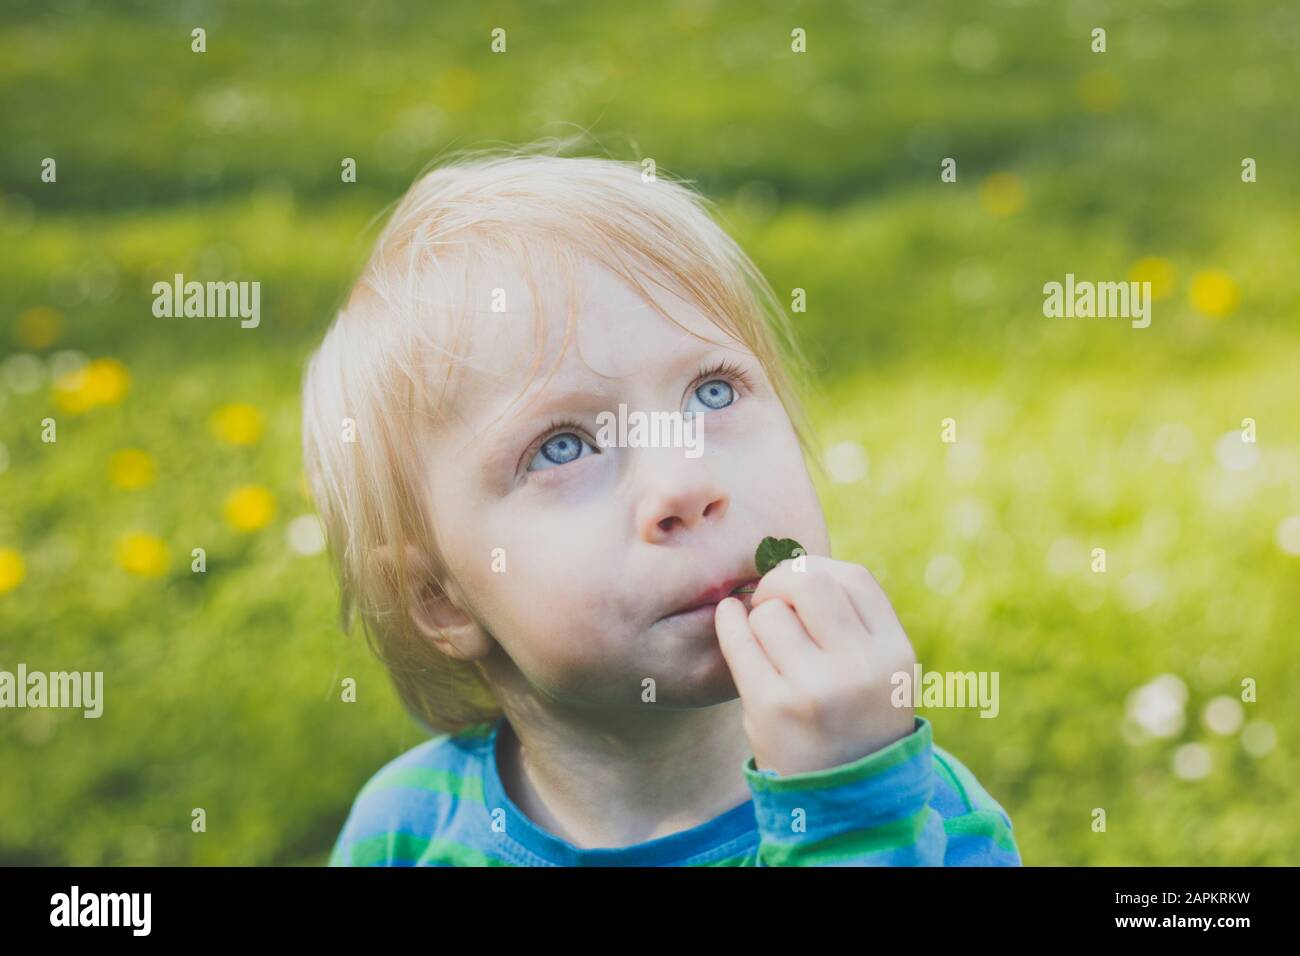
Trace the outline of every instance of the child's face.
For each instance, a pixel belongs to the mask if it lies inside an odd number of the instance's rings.
[[[713,608],[667,619],[710,587],[756,577],[753,552],[765,534],[797,539],[813,554],[830,554],[824,518],[791,423],[756,358],[684,301],[657,290],[661,306],[706,343],[668,322],[611,272],[588,261],[573,340],[548,384],[564,336],[564,315],[547,315],[542,365],[528,368],[537,348],[533,317],[514,310],[529,299],[521,278],[497,275],[483,287],[505,287],[510,314],[477,311],[468,364],[450,382],[452,412],[432,443],[428,489],[438,541],[462,600],[486,631],[472,657],[485,657],[489,677],[570,707],[604,709],[642,707],[643,679],[654,678],[656,702],[669,706],[702,706],[733,699],[737,693],[714,633]],[[618,414],[620,402],[631,412],[703,412],[702,454],[690,458],[683,447],[600,447],[598,413]],[[742,367],[752,388],[724,373],[700,375],[724,360]],[[527,393],[498,420],[532,375]]]

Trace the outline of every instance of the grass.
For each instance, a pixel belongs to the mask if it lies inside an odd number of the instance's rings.
[[[105,670],[105,715],[97,722],[52,709],[5,713],[1,725],[0,863],[323,864],[356,790],[385,760],[422,740],[359,638],[338,633],[335,590],[324,555],[294,549],[311,530],[299,459],[298,374],[366,248],[367,224],[441,149],[586,127],[622,159],[646,155],[699,182],[781,295],[805,288],[809,310],[794,317],[825,386],[813,415],[827,446],[858,445],[868,465],[861,479],[820,487],[837,557],[866,564],[885,586],[927,669],[1000,671],[1001,713],[930,710],[938,742],[962,759],[1011,813],[1025,861],[1042,864],[1281,864],[1300,836],[1293,706],[1296,557],[1279,546],[1281,522],[1300,511],[1300,435],[1295,421],[1297,197],[1292,111],[1300,17],[1283,3],[1188,4],[1107,15],[1111,52],[1088,54],[1089,17],[1036,4],[924,9],[890,2],[784,10],[719,4],[712,15],[592,4],[583,16],[556,5],[415,5],[301,15],[294,6],[230,3],[208,21],[209,53],[189,52],[190,22],[132,7],[13,13],[0,45],[0,94],[11,145],[0,159],[0,350],[0,549],[21,561],[21,582],[1,560],[0,668]],[[1042,283],[1064,278],[1121,279],[1154,257],[1172,277],[1145,331],[1117,322],[1042,318]],[[152,318],[150,285],[173,274],[261,280],[263,324]],[[1131,735],[1131,693],[1164,673],[1186,686],[1181,730],[1143,741]],[[50,386],[70,351],[101,362],[88,408]],[[1202,718],[1212,700],[1239,697],[1245,677],[1259,686],[1241,729],[1214,734]],[[1224,273],[1237,302],[1218,309],[1206,283]],[[493,59],[486,38],[494,25],[507,26],[511,52]],[[153,478],[119,467],[128,449],[143,451]],[[808,29],[809,55],[788,54],[791,25]],[[1278,743],[1257,757],[1247,747],[1268,725]],[[358,158],[358,184],[339,183],[341,157]],[[1254,450],[1223,438],[1256,421]],[[58,183],[37,181],[43,157],[58,158]],[[942,157],[958,158],[957,183],[938,182]],[[1243,156],[1259,160],[1259,182],[1239,181]],[[343,676],[358,679],[357,703],[338,701]],[[213,427],[221,408],[252,436]],[[40,441],[44,418],[57,419],[57,442]],[[206,811],[206,834],[190,830],[195,807]],[[1106,572],[1092,571],[1093,548],[1106,549]],[[942,420],[954,420],[957,443],[942,441]],[[190,571],[199,546],[208,570]]]

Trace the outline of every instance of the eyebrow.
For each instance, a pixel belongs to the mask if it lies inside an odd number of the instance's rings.
[[[539,430],[547,417],[569,412],[577,416],[584,409],[599,411],[609,410],[608,395],[603,389],[571,388],[545,391],[528,403],[525,410],[491,428],[479,427],[479,434],[488,441],[479,458],[482,472],[489,475],[512,454],[523,454],[526,442],[535,437],[531,434],[521,440],[518,432],[536,423]],[[700,348],[685,349],[666,362],[665,380],[680,375],[682,369],[712,364],[711,355],[726,350],[729,360],[745,367],[753,365],[747,352],[736,353],[735,348],[713,343],[706,343],[692,339]],[[599,379],[614,384],[619,379]]]

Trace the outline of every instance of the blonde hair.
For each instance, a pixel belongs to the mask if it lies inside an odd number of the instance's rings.
[[[645,179],[641,162],[557,155],[563,145],[551,141],[522,147],[461,151],[422,173],[402,197],[318,349],[307,361],[303,391],[303,439],[306,476],[326,530],[340,585],[340,622],[350,632],[359,611],[369,645],[388,670],[405,708],[428,730],[453,732],[497,718],[502,712],[474,664],[448,658],[417,632],[411,612],[422,587],[447,588],[451,581],[426,509],[419,440],[438,417],[448,379],[435,391],[429,356],[442,355],[449,375],[463,359],[448,343],[459,341],[471,316],[451,304],[455,294],[445,272],[458,260],[467,278],[474,266],[505,257],[523,265],[540,334],[545,313],[534,275],[557,274],[569,289],[569,327],[572,331],[575,273],[582,256],[595,260],[624,279],[658,310],[646,283],[671,289],[755,354],[782,402],[807,459],[819,470],[822,457],[799,396],[815,386],[788,317],[759,269],[715,221],[716,207],[684,181],[658,172]],[[438,316],[461,317],[453,332]]]

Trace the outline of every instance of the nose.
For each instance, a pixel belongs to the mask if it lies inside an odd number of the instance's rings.
[[[723,517],[729,507],[729,494],[702,468],[684,468],[662,476],[657,487],[647,492],[639,503],[637,517],[638,530],[643,540],[649,543],[661,543],[710,521],[715,522]]]

